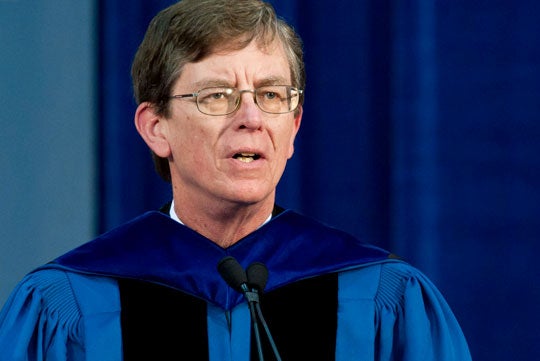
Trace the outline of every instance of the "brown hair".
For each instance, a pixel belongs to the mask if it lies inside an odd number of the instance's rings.
[[[262,47],[272,43],[276,37],[283,44],[288,60],[291,73],[292,85],[301,89],[305,87],[305,72],[301,40],[292,27],[276,16],[272,5],[259,0],[183,0],[157,13],[151,22],[135,56],[131,70],[136,103],[151,102],[159,114],[167,116],[170,92],[186,63],[199,61],[210,55],[218,47],[232,50],[241,49],[256,39]],[[157,172],[166,181],[171,182],[168,160],[152,154]],[[303,95],[299,103],[303,103]]]

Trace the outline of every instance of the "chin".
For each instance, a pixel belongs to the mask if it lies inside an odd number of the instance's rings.
[[[247,189],[240,189],[235,191],[231,198],[237,203],[241,203],[247,205],[251,205],[265,202],[271,200],[273,203],[273,198],[274,192],[268,192],[268,190],[255,190],[251,188]]]

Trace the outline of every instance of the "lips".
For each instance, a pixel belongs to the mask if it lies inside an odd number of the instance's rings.
[[[233,158],[240,161],[245,163],[249,163],[254,161],[258,159],[260,159],[260,155],[256,153],[244,152],[240,152],[242,153],[237,153],[233,155]]]

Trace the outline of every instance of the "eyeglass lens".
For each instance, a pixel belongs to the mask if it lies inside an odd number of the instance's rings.
[[[299,102],[299,92],[296,88],[289,86],[274,85],[260,87],[254,90],[239,90],[234,88],[222,87],[218,87],[206,88],[199,91],[197,97],[197,105],[200,111],[206,114],[213,115],[225,115],[236,111],[240,104],[241,100],[241,94],[245,92],[250,92],[255,94],[255,102],[263,112],[276,114],[287,113],[295,110]]]

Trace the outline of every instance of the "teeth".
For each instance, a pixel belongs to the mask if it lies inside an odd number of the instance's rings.
[[[256,158],[256,154],[254,153],[240,153],[235,156],[235,158],[238,160],[242,162],[248,163],[254,161]]]
[[[253,161],[255,160],[251,157],[247,157],[239,156],[241,157],[237,157],[236,159],[242,162],[248,163]]]

